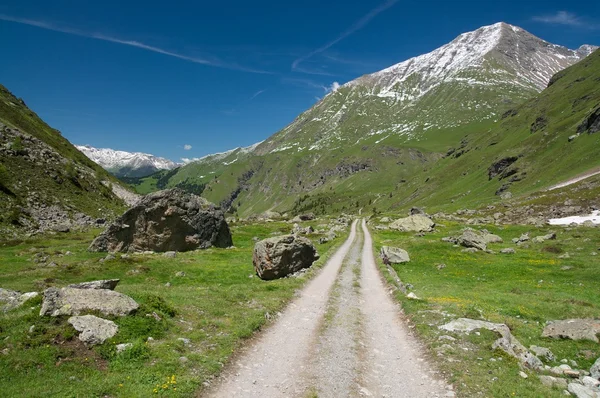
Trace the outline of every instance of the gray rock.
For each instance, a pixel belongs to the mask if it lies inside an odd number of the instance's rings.
[[[380,222],[385,223],[389,223],[393,221],[388,217],[382,217],[380,220]]]
[[[487,249],[487,245],[486,241],[482,235],[478,232],[474,230],[470,229],[466,229],[458,238],[458,244],[465,247],[469,248],[473,248],[484,251]]]
[[[534,237],[532,240],[532,242],[537,243],[542,243],[548,240],[552,240],[556,239],[556,235],[555,233],[551,233],[546,235]]]
[[[224,248],[232,245],[230,230],[220,209],[199,196],[187,193],[180,189],[176,188],[150,194],[144,197],[114,222],[99,236],[91,243],[89,251],[154,251],[158,252],[175,251],[181,252],[214,246]]]
[[[411,261],[410,260],[409,254],[404,250],[400,248],[386,246],[382,246],[380,254],[382,259],[385,264],[396,264],[403,263]]]
[[[168,251],[164,253],[163,252],[163,257],[170,258],[176,258],[177,256],[177,252],[173,251]]]
[[[596,378],[588,376],[585,376],[581,378],[583,385],[588,387],[597,389],[600,385],[600,380],[599,380]]]
[[[124,343],[116,345],[116,349],[117,353],[119,353],[123,352],[128,349],[129,349],[134,346],[133,345],[132,343]]]
[[[77,331],[81,332],[79,339],[87,345],[92,345],[101,344],[106,340],[114,336],[118,331],[118,327],[114,322],[97,317],[93,315],[85,315],[83,316],[74,316],[69,318],[68,321]]]
[[[563,320],[551,321],[547,324],[542,333],[542,337],[561,338],[566,338],[574,340],[590,340],[598,343],[599,341],[596,335],[600,333],[600,320],[590,319],[567,319]]]
[[[500,253],[505,254],[514,254],[516,253],[515,249],[511,248],[507,248],[500,250]]]
[[[112,279],[108,280],[100,280],[67,285],[67,287],[71,288],[80,289],[103,289],[114,290],[120,280],[118,279]]]
[[[556,388],[565,389],[568,387],[568,383],[566,379],[545,375],[540,375],[539,378],[541,382],[543,385],[552,388]]]
[[[430,218],[424,215],[416,214],[418,215],[412,215],[408,217],[399,219],[390,224],[390,228],[398,230],[404,232],[430,232],[434,230],[435,224]]]
[[[589,387],[576,383],[568,383],[568,392],[574,395],[578,398],[600,398],[600,392],[596,391]]]
[[[36,292],[30,292],[22,294],[19,292],[0,288],[0,311],[6,312],[17,308],[21,306],[26,302],[31,299],[38,296],[40,294]]]
[[[261,279],[268,280],[277,279],[296,272],[302,269],[310,267],[319,257],[315,247],[309,239],[292,235],[288,235],[277,237],[269,238],[256,243],[253,252],[253,263],[257,274]]]
[[[595,378],[600,380],[600,358],[598,358],[592,366],[590,370],[591,377]]]
[[[479,250],[473,247],[468,247],[470,248],[466,248],[461,251],[461,252],[466,253],[477,253]]]
[[[91,311],[98,311],[106,315],[113,315],[122,316],[130,314],[138,309],[139,305],[130,297],[114,291],[105,289],[78,289],[66,287],[68,288],[49,288],[44,291],[44,299],[40,313],[40,316],[78,315],[82,312]]]
[[[503,239],[499,236],[494,234],[492,234],[486,231],[483,231],[482,233],[482,237],[484,240],[486,244],[499,243],[503,243]]]
[[[178,277],[185,277],[186,275],[186,273],[182,271],[180,271],[176,273],[175,276]]]
[[[460,318],[450,322],[439,327],[440,329],[452,332],[470,332],[479,329],[487,329],[498,333],[502,336],[492,344],[492,349],[499,348],[511,356],[519,360],[522,365],[535,370],[542,369],[544,364],[533,354],[526,349],[511,333],[507,325],[503,324],[498,324],[485,321],[464,318]]]
[[[540,358],[544,358],[548,361],[555,361],[556,359],[554,355],[550,349],[533,345],[529,347],[530,351]]]

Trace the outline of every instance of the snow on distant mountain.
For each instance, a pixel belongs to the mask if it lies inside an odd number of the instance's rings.
[[[182,165],[167,159],[148,154],[136,152],[133,153],[105,148],[95,148],[88,145],[75,147],[82,152],[90,159],[118,177],[141,177],[149,175],[160,170],[169,170]]]

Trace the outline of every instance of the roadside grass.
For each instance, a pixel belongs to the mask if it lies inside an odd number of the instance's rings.
[[[29,301],[21,308],[0,315],[0,395],[13,397],[56,396],[64,397],[87,396],[132,397],[164,396],[194,396],[223,368],[234,351],[276,315],[326,260],[336,246],[346,238],[341,236],[331,242],[317,246],[321,259],[306,273],[301,276],[266,282],[255,276],[252,264],[253,236],[262,239],[278,233],[289,233],[290,224],[281,223],[237,224],[231,227],[235,248],[179,253],[174,260],[159,255],[138,255],[99,262],[107,254],[86,252],[94,232],[70,234],[0,243],[0,284],[3,288],[22,291],[40,291],[49,286],[64,286],[70,283],[100,279],[117,278],[121,280],[116,290],[133,297],[141,307],[132,317],[103,317],[115,321],[120,329],[116,336],[99,346],[89,349],[77,340],[78,333],[67,322],[68,317],[39,317],[41,297]],[[54,262],[56,266],[33,263],[33,258],[39,251],[49,256],[47,264]],[[133,347],[117,354],[116,344],[133,343]],[[180,271],[186,273],[182,278],[175,275]]]
[[[397,246],[406,249],[410,253],[411,263],[393,265],[402,281],[414,286],[413,290],[421,300],[408,300],[398,290],[395,294],[417,333],[428,348],[431,360],[455,387],[460,396],[563,397],[562,391],[544,387],[534,372],[526,370],[529,376],[526,380],[519,376],[520,368],[516,360],[490,347],[499,336],[484,329],[470,335],[441,331],[438,326],[460,317],[480,319],[507,324],[516,338],[525,346],[537,345],[549,348],[556,355],[557,361],[545,364],[556,366],[564,359],[577,361],[577,369],[588,370],[600,354],[600,345],[590,341],[555,340],[540,337],[546,321],[571,318],[600,318],[600,245],[600,229],[582,227],[570,229],[562,227],[500,226],[485,226],[489,231],[502,237],[505,243],[488,245],[497,254],[479,253],[462,253],[462,249],[441,241],[441,237],[459,235],[463,226],[451,223],[436,228],[436,232],[418,238],[412,234],[389,231],[373,231],[376,253],[384,245]],[[510,240],[530,231],[531,238],[551,231],[557,233],[557,239],[538,244],[530,242],[523,246],[516,246]],[[514,247],[517,254],[509,255],[497,253],[503,248]],[[383,263],[378,261],[382,274],[393,284]],[[455,342],[439,338],[443,334],[456,338]],[[557,257],[568,252],[569,258],[561,259]]]

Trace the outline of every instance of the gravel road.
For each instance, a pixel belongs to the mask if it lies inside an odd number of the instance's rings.
[[[374,259],[371,237],[363,219],[362,228],[358,229],[356,220],[352,225],[350,236],[319,273],[290,304],[276,322],[243,351],[203,396],[214,397],[262,397],[266,398],[293,397],[305,398],[312,397],[451,397],[455,394],[427,363],[418,341],[412,336],[404,322],[399,309],[381,278]]]

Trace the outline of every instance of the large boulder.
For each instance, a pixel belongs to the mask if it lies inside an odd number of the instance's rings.
[[[567,319],[563,320],[551,321],[547,324],[542,333],[542,337],[561,338],[566,338],[574,340],[590,340],[598,343],[599,341],[597,335],[600,334],[600,320],[590,319]]]
[[[202,198],[176,188],[150,194],[141,199],[135,206],[128,210],[112,224],[90,244],[89,250],[102,252],[111,251],[129,252],[140,251],[153,251],[157,252],[176,251],[180,252],[213,246],[220,247],[228,247],[232,245],[231,233],[222,212],[219,208]]]
[[[118,327],[114,322],[97,317],[93,315],[87,315],[83,316],[74,316],[69,318],[68,321],[77,331],[81,332],[78,339],[88,345],[102,344],[106,340],[114,336],[118,331]]]
[[[138,309],[139,305],[132,298],[121,293],[106,289],[84,289],[67,287],[59,289],[53,287],[45,290],[40,316],[78,315],[83,312],[98,311],[105,315],[111,315],[122,316],[130,314]]]
[[[398,230],[404,232],[429,232],[433,231],[435,224],[429,217],[420,214],[416,214],[408,217],[399,219],[390,224],[390,228]]]
[[[410,260],[409,254],[404,249],[393,247],[383,246],[380,253],[382,260],[387,264],[396,264],[409,262]]]
[[[257,275],[264,280],[269,280],[281,278],[287,275],[309,267],[319,258],[315,247],[309,239],[292,235],[278,236],[260,241],[255,244],[253,255],[253,262]]]
[[[471,229],[467,229],[459,236],[457,240],[459,245],[469,248],[473,248],[484,251],[487,249],[487,242],[483,235],[477,231]]]

